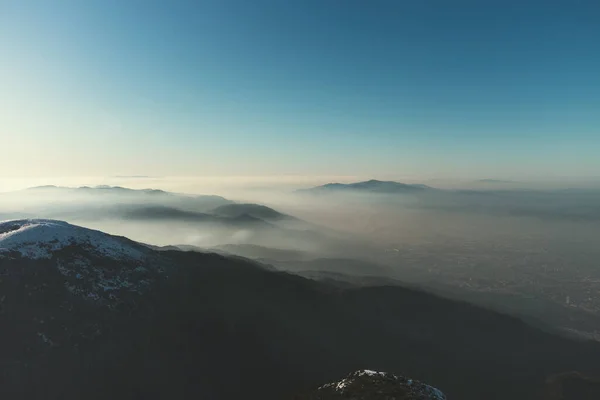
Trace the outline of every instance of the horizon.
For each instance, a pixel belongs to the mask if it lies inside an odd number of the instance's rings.
[[[0,193],[5,193],[43,186],[54,186],[71,188],[105,186],[118,186],[135,190],[148,189],[156,189],[179,193],[234,196],[240,197],[249,196],[255,200],[258,193],[277,192],[281,194],[290,193],[298,189],[306,189],[332,183],[347,184],[372,180],[396,182],[410,184],[424,184],[433,188],[444,189],[467,189],[490,190],[521,189],[538,190],[581,189],[600,189],[600,178],[554,178],[531,180],[499,180],[494,178],[472,179],[467,180],[430,178],[422,180],[411,177],[404,177],[399,179],[362,176],[272,176],[250,177],[246,176],[214,177],[170,177],[166,176],[160,177],[141,176],[81,177],[66,177],[0,178]]]
[[[0,127],[7,150],[0,159],[0,176],[213,176],[353,176],[386,180],[473,179],[532,180],[598,176],[600,169],[600,115],[596,112],[600,103],[600,54],[593,51],[600,29],[594,17],[600,15],[600,7],[594,2],[505,2],[499,5],[431,1],[423,3],[371,2],[319,2],[310,0],[298,5],[261,0],[250,6],[241,0],[211,1],[199,3],[188,1],[143,4],[99,1],[77,2],[7,1],[0,8],[0,60],[5,67],[0,74]]]

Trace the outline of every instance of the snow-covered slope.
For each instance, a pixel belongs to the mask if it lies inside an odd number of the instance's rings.
[[[40,219],[25,219],[0,222],[0,257],[8,252],[19,252],[21,256],[33,259],[51,258],[54,252],[72,246],[78,246],[96,255],[119,260],[141,260],[144,256],[144,252],[127,240],[122,238],[109,235],[102,232],[73,225],[63,221]]]
[[[156,252],[146,246],[122,237],[114,236],[102,232],[73,225],[63,221],[40,219],[27,219],[0,222],[0,272],[6,281],[12,278],[16,282],[26,282],[29,287],[44,287],[46,291],[56,293],[65,290],[77,296],[110,306],[120,302],[130,293],[142,293],[160,276],[162,269]]]

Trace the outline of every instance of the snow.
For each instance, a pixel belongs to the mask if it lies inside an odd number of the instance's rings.
[[[51,258],[53,252],[73,245],[82,246],[87,250],[98,255],[115,259],[141,260],[144,256],[143,252],[127,243],[123,239],[106,234],[102,232],[73,225],[63,221],[40,219],[25,219],[0,222],[0,258],[4,252],[17,251],[24,257],[35,259]]]
[[[380,375],[378,376],[383,376],[386,374],[383,372],[379,372],[371,370],[361,370],[358,375],[360,376],[364,375],[371,376],[375,376]]]
[[[347,385],[348,387],[349,382],[345,379],[343,379],[343,380],[337,383],[336,386],[336,390],[338,391],[343,390]]]

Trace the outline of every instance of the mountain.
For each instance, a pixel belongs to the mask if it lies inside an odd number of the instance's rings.
[[[334,382],[349,372],[371,367],[398,376],[408,376],[441,389],[450,399],[533,399],[543,387],[548,376],[576,369],[592,377],[599,373],[600,344],[577,341],[549,334],[512,317],[401,286],[341,287],[276,271],[255,262],[215,254],[170,250],[158,251],[137,242],[49,219],[0,222],[0,383],[0,399],[42,398],[47,399],[162,399],[166,398],[237,399],[284,399],[313,390],[326,382]]]
[[[286,219],[294,219],[294,217],[281,213],[273,209],[263,205],[247,203],[245,204],[233,203],[220,206],[210,211],[211,214],[216,215],[233,218],[236,218],[244,215],[248,215],[257,218],[269,221],[276,221]]]
[[[101,302],[118,300],[115,294],[123,290],[130,292],[141,292],[155,279],[160,268],[156,261],[155,253],[146,246],[122,237],[108,235],[102,232],[72,225],[62,221],[33,219],[8,221],[0,223],[0,265],[11,265],[26,262],[42,262],[48,260],[52,262],[62,277],[64,288],[71,293],[84,296]],[[4,272],[9,275],[16,272],[7,268]],[[26,275],[28,271],[19,271]]]
[[[480,183],[499,184],[509,184],[520,183],[518,182],[508,180],[490,179],[480,179],[475,182]]]
[[[34,207],[34,210],[63,210],[74,206],[76,210],[88,207],[110,204],[140,204],[168,206],[196,212],[204,212],[233,202],[220,196],[210,195],[190,195],[168,192],[157,189],[133,189],[117,186],[111,186],[103,185],[91,187],[87,186],[77,187],[67,187],[48,185],[29,188],[24,190],[2,194],[3,198],[15,197]]]
[[[0,195],[0,216],[17,219],[30,217],[59,219],[136,237],[145,241],[164,244],[166,228],[172,236],[172,243],[183,243],[208,247],[220,244],[250,244],[259,245],[276,244],[283,248],[319,249],[326,243],[325,230],[301,220],[258,204],[239,204],[218,196],[195,196],[173,193],[152,189],[135,190],[121,187],[105,186],[72,188],[52,186],[43,186]],[[129,223],[123,224],[123,219]]]
[[[163,206],[130,205],[132,206],[120,207],[115,209],[116,215],[128,220],[153,221],[169,221],[197,222],[219,224],[226,226],[236,226],[254,224],[265,228],[274,227],[273,225],[257,217],[246,214],[242,214],[231,217],[183,210],[171,207]]]
[[[209,242],[197,243],[207,248],[223,244],[259,246],[260,247],[275,244],[287,250],[298,248],[304,249],[318,250],[327,246],[336,244],[342,241],[326,232],[319,231],[311,225],[293,217],[274,220],[266,220],[253,215],[231,213],[230,216],[181,210],[176,208],[161,206],[128,205],[115,207],[105,207],[100,210],[99,214],[110,217],[118,221],[124,220],[135,223],[145,223],[144,227],[147,231],[153,229],[161,231],[168,227],[175,231],[182,229],[192,230],[211,238]],[[188,242],[187,245],[195,245]]]
[[[196,196],[169,192],[156,189],[133,189],[116,186],[108,186],[104,185],[92,187],[85,186],[73,188],[48,185],[30,188],[22,191],[3,194],[7,196],[25,197],[25,201],[20,203],[20,212],[3,213],[7,218],[34,215],[52,218],[75,220],[79,221],[118,218],[145,221],[162,221],[207,222],[226,225],[256,224],[264,227],[276,222],[282,227],[298,230],[310,230],[318,227],[263,205],[248,203],[237,203],[219,196],[209,195]],[[35,199],[42,199],[36,203]],[[25,203],[26,207],[21,206]]]
[[[326,384],[320,387],[310,394],[296,397],[296,400],[330,400],[343,399],[366,400],[446,400],[446,397],[440,390],[412,379],[383,372],[379,372],[368,370],[361,370],[350,374],[342,380]]]
[[[368,180],[370,181],[359,182],[347,184],[337,183],[331,183],[319,186],[313,188],[300,190],[299,192],[310,193],[348,192],[384,193],[389,194],[412,193],[433,190],[431,187],[420,184],[407,184],[398,182],[390,181]]]
[[[331,238],[340,236],[340,233],[326,227],[311,223],[287,214],[282,213],[264,205],[249,203],[230,203],[218,207],[212,210],[208,211],[210,214],[226,218],[231,218],[235,219],[244,218],[255,218],[273,224],[290,231],[303,231],[311,234],[316,237],[323,235],[328,236]]]
[[[0,222],[0,253],[5,257],[10,257],[16,254],[31,259],[50,258],[59,253],[74,247],[98,257],[105,257],[122,261],[131,260],[141,262],[148,253],[147,248],[128,239],[120,237],[107,235],[101,232],[72,225],[63,221],[35,219]]]
[[[107,194],[122,194],[126,193],[131,194],[153,194],[166,195],[170,193],[156,189],[133,189],[117,186],[102,185],[94,186],[68,187],[52,185],[44,185],[42,186],[38,186],[25,189],[24,191],[29,192],[58,191],[75,193],[77,192],[84,193]]]

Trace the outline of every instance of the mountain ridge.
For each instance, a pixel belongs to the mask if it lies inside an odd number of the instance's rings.
[[[66,222],[48,219],[23,219],[0,222],[0,257],[5,253],[18,252],[22,255],[35,259],[52,257],[52,253],[70,246],[85,246],[101,255],[117,259],[133,259],[140,260],[143,256],[141,249],[127,244],[126,241],[132,242],[125,238],[108,235],[102,232],[73,225]]]
[[[429,186],[421,184],[409,184],[393,181],[383,181],[372,179],[371,180],[345,184],[341,183],[331,183],[306,189],[301,189],[297,191],[301,193],[340,192],[351,191],[373,193],[385,193],[389,194],[398,193],[411,193],[432,190],[436,190]]]

